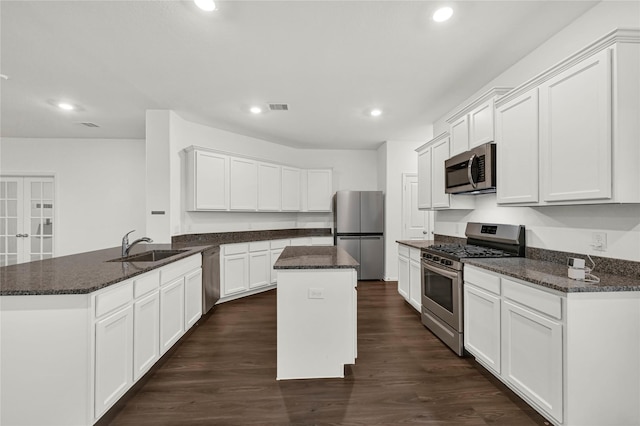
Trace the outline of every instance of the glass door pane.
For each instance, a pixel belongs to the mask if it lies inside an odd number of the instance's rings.
[[[0,266],[5,266],[17,263],[21,259],[23,245],[22,241],[21,232],[23,219],[22,208],[22,192],[23,182],[22,178],[16,177],[8,177],[0,179]]]
[[[29,225],[30,237],[25,240],[29,242],[27,252],[31,261],[45,258],[52,257],[53,253],[53,239],[54,203],[53,199],[54,195],[54,191],[53,178],[42,177],[44,178],[27,178],[25,182],[25,201],[28,205],[29,216],[28,221]]]

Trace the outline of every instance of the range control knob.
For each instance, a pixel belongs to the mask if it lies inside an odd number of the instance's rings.
[[[432,260],[437,262],[438,261],[440,260],[440,257],[436,256],[434,256],[433,255]]]
[[[449,266],[451,266],[453,262],[450,260],[444,259],[440,262],[443,264]]]
[[[429,259],[431,259],[433,256],[430,254],[426,254],[425,253],[424,258]]]

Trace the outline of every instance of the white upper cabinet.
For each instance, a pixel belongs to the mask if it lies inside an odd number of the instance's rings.
[[[432,206],[432,193],[431,195],[432,187],[431,178],[432,158],[431,159],[432,152],[431,147],[427,147],[418,152],[418,209],[430,209]]]
[[[282,169],[282,211],[301,211],[301,169],[283,166]]]
[[[274,212],[278,211],[293,212],[303,211],[324,212],[331,212],[333,190],[332,169],[304,169],[265,162],[252,158],[225,154],[208,149],[191,146],[185,149],[186,165],[186,211],[263,211]]]
[[[477,146],[494,141],[494,101],[500,96],[508,92],[512,88],[500,87],[495,87],[486,92],[482,95],[447,119],[450,131],[450,157],[459,154]]]
[[[452,156],[466,151],[469,149],[469,123],[468,116],[469,115],[465,114],[457,120],[450,124],[451,144],[451,148]]]
[[[449,134],[445,132],[418,148],[418,185],[419,209],[472,209],[474,206],[474,198],[471,196],[459,195],[458,196],[445,193],[445,174],[444,163],[450,156],[450,147]]]
[[[257,162],[252,160],[232,157],[230,160],[230,210],[238,210],[253,211],[257,210],[258,204],[258,166]]]
[[[540,148],[542,159],[542,185],[544,201],[557,201],[607,199],[611,198],[611,75],[611,50],[606,49],[572,67],[552,78],[540,86],[541,115],[540,120],[541,135]]]
[[[267,163],[258,163],[258,210],[263,211],[279,211],[281,208],[281,166]]]
[[[640,203],[640,119],[640,30],[615,30],[548,70],[523,84],[496,101],[497,183],[498,203],[526,205],[559,205],[613,203]]]
[[[332,169],[311,169],[307,171],[307,211],[331,211],[332,196],[333,192]]]
[[[187,210],[191,211],[204,210],[227,210],[229,207],[229,157],[225,155],[211,152],[191,150],[187,152]]]
[[[537,202],[539,198],[538,181],[538,170],[539,166],[538,157],[539,142],[538,131],[538,89],[535,88],[496,108],[496,141],[498,145],[497,154],[497,202],[501,204]]]

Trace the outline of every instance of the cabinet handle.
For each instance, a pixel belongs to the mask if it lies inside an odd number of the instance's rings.
[[[23,237],[29,237],[29,234],[23,234]]]
[[[18,238],[23,237],[23,234],[16,234],[15,236]]]

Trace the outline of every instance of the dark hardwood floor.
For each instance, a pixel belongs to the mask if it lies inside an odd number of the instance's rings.
[[[215,306],[213,315],[203,319],[177,349],[124,406],[110,424],[115,425],[304,425],[323,424],[346,425],[390,425],[408,423],[443,425],[549,425],[544,419],[470,358],[459,358],[420,324],[420,316],[397,292],[397,282],[360,282],[358,289],[358,357],[355,365],[347,367],[346,379],[331,379],[276,381],[276,290]]]

